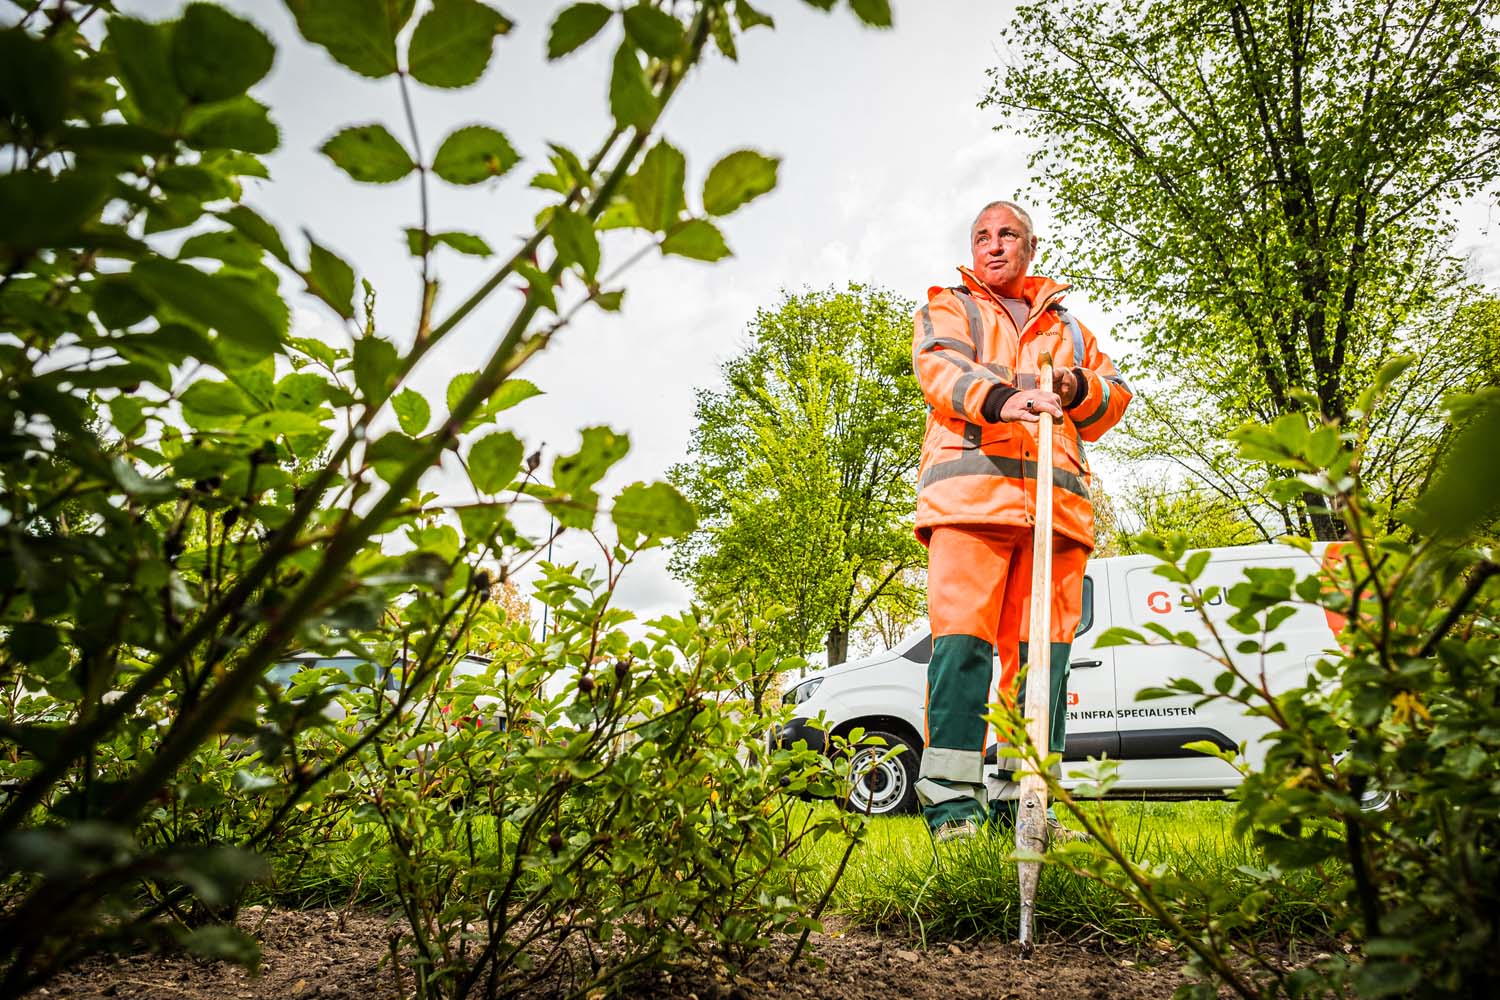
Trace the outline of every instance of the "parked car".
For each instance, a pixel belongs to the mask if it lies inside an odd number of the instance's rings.
[[[1204,654],[1190,649],[1132,646],[1096,648],[1093,643],[1108,627],[1120,625],[1138,630],[1150,621],[1207,639],[1207,629],[1179,587],[1153,572],[1159,561],[1146,555],[1092,559],[1084,580],[1082,617],[1072,649],[1065,762],[1107,756],[1120,763],[1113,794],[1188,798],[1220,795],[1241,781],[1239,772],[1222,760],[1183,747],[1204,739],[1227,751],[1245,741],[1252,766],[1264,755],[1259,740],[1270,725],[1224,700],[1196,706],[1197,697],[1185,695],[1139,702],[1136,693],[1180,677],[1194,678],[1208,691],[1221,668]],[[932,636],[922,629],[889,651],[813,673],[785,693],[783,701],[798,712],[772,739],[783,746],[805,739],[810,747],[823,750],[827,734],[845,736],[857,727],[889,744],[857,748],[850,773],[868,775],[852,785],[849,808],[878,815],[908,812],[916,808],[915,786],[923,748],[923,710]],[[1333,626],[1320,608],[1301,606],[1275,633],[1285,650],[1265,656],[1266,677],[1273,693],[1304,682],[1320,655],[1336,647]],[[1321,549],[1309,554],[1290,546],[1267,544],[1213,550],[1198,587],[1231,586],[1251,567],[1289,567],[1303,575],[1317,568]],[[1216,624],[1226,621],[1232,611],[1219,596],[1206,609]],[[908,749],[878,763],[896,745]]]
[[[394,702],[402,682],[400,661],[390,666],[377,666],[367,659],[354,655],[322,656],[310,653],[294,655],[273,665],[266,672],[267,680],[281,686],[295,701],[313,690],[328,691],[331,676],[325,673],[313,674],[308,671],[336,670],[346,676],[346,682],[332,678],[332,689],[345,689],[364,684],[372,694],[378,690],[385,699]],[[498,699],[488,695],[478,695],[469,709],[451,722],[504,726],[503,712]],[[482,676],[490,667],[490,659],[473,654],[462,654],[454,664],[448,679],[449,688],[459,684],[465,679]],[[345,718],[346,708],[335,698],[322,707],[321,714],[332,722]],[[436,710],[446,716],[453,712],[452,699],[431,698]],[[428,699],[422,699],[414,707],[421,708]]]

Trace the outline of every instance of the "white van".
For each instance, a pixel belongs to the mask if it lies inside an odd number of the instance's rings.
[[[1221,794],[1241,780],[1236,770],[1217,758],[1184,749],[1184,744],[1205,739],[1226,750],[1247,742],[1250,763],[1257,764],[1263,752],[1258,743],[1269,724],[1226,701],[1195,707],[1198,697],[1188,695],[1137,702],[1137,692],[1182,677],[1192,678],[1209,692],[1221,666],[1203,654],[1190,649],[1129,646],[1094,649],[1094,640],[1113,624],[1137,629],[1152,621],[1175,631],[1192,631],[1207,646],[1209,633],[1179,586],[1152,572],[1160,561],[1147,555],[1090,560],[1084,581],[1082,619],[1072,648],[1065,762],[1106,755],[1120,763],[1114,794],[1198,797]],[[783,703],[796,706],[797,716],[773,737],[783,747],[802,739],[818,750],[826,744],[824,730],[809,724],[821,715],[827,732],[842,736],[857,728],[912,750],[892,756],[851,789],[850,808],[879,815],[912,811],[916,806],[915,784],[923,748],[923,710],[932,637],[924,628],[887,652],[813,673],[786,693]],[[1318,607],[1302,606],[1274,634],[1286,651],[1265,656],[1264,673],[1273,694],[1304,682],[1318,657],[1337,647],[1330,621]],[[1240,583],[1248,567],[1283,567],[1295,570],[1299,578],[1317,570],[1323,546],[1315,546],[1312,555],[1286,545],[1265,544],[1213,550],[1197,588]],[[1233,611],[1218,597],[1207,610],[1231,650],[1244,637],[1223,623]],[[889,751],[885,746],[857,750],[851,773],[859,774]],[[1240,666],[1261,673],[1260,657],[1235,655]]]

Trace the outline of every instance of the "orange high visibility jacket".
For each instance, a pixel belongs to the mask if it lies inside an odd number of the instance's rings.
[[[920,465],[916,531],[924,544],[934,525],[1034,525],[1038,447],[1036,425],[1020,422],[986,423],[981,410],[992,386],[1036,389],[1040,354],[1050,350],[1055,368],[1081,368],[1087,388],[1055,428],[1053,454],[1048,462],[1054,482],[1054,531],[1092,548],[1094,542],[1091,477],[1082,441],[1094,441],[1119,421],[1132,396],[1129,388],[1091,333],[1063,310],[1060,300],[1069,286],[1036,275],[1026,278],[1024,297],[1031,305],[1025,324],[1018,330],[1008,310],[968,268],[960,268],[962,286],[929,289],[928,304],[915,313],[913,363],[929,409]]]

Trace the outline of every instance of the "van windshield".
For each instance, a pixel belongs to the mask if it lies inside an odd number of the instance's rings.
[[[266,679],[281,685],[287,685],[295,675],[305,670],[325,668],[331,668],[339,670],[351,680],[355,680],[356,669],[362,664],[369,662],[353,656],[310,658],[285,661],[274,665],[266,671]]]

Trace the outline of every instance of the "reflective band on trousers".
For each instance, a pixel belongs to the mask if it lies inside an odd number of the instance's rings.
[[[929,779],[919,779],[914,788],[922,801],[927,804],[934,804],[974,798],[973,789],[967,787],[957,788],[946,786],[936,781]]]
[[[960,476],[994,476],[1020,480],[1037,478],[1037,463],[1033,461],[966,451],[959,458],[934,465],[922,476],[920,487],[925,488],[933,483]],[[1054,467],[1052,471],[1053,482],[1056,487],[1085,499],[1090,499],[1089,490],[1080,477],[1071,471]]]
[[[973,784],[980,782],[984,755],[978,750],[966,750],[938,747],[927,747],[923,753],[920,774],[922,778],[934,778]]]

